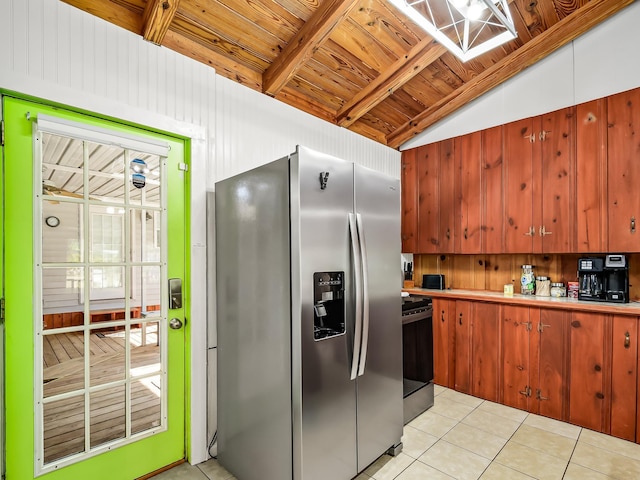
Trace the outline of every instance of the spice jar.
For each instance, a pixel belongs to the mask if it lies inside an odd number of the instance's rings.
[[[550,278],[545,276],[537,276],[536,279],[536,287],[535,296],[550,296],[550,287],[551,285]]]
[[[550,294],[553,297],[565,297],[567,294],[566,289],[563,283],[559,282],[557,283],[551,283]]]
[[[530,265],[522,265],[521,284],[521,294],[526,295],[533,295],[535,288],[535,278],[533,272],[534,266]]]

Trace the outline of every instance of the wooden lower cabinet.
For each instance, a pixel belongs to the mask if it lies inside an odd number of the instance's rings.
[[[530,334],[532,326],[529,316],[529,307],[505,305],[501,307],[500,321],[502,330],[501,353],[502,374],[501,391],[502,403],[506,405],[524,410],[529,410],[529,401],[531,397],[530,374]]]
[[[452,371],[454,338],[455,332],[453,328],[453,316],[455,313],[455,301],[446,299],[433,298],[433,339],[434,343],[433,347],[434,363],[434,383],[443,386],[451,388],[455,388]]]
[[[471,346],[473,302],[467,301],[456,301],[454,322],[455,334],[454,381],[454,389],[460,392],[470,394],[471,392],[471,365],[473,361]]]
[[[611,386],[611,435],[635,442],[638,429],[636,423],[638,418],[636,408],[637,404],[638,340],[638,321],[637,317],[621,316],[612,316],[612,363]]]
[[[573,312],[571,319],[571,331],[570,335],[571,349],[570,388],[569,421],[574,424],[602,432],[609,431],[609,426],[605,406],[605,400],[607,396],[607,372],[610,368],[610,363],[606,361],[608,359],[606,331],[610,329],[609,320],[607,316],[595,313]]]
[[[499,332],[500,328],[499,315],[499,304],[483,303],[478,302],[473,304],[471,342],[471,394],[478,397],[495,402],[498,402],[499,386]]]

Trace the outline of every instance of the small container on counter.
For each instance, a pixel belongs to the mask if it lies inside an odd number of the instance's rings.
[[[569,298],[573,298],[577,299],[578,297],[579,283],[577,282],[567,282],[568,287],[567,292],[567,297]]]
[[[522,265],[521,284],[521,294],[526,295],[533,295],[535,290],[535,278],[533,272],[534,265]]]
[[[536,279],[535,296],[550,296],[550,289],[551,285],[550,278],[545,276],[537,276]]]
[[[513,284],[509,283],[510,284],[504,284],[504,295],[507,296],[513,296],[514,292],[514,289]]]
[[[550,294],[551,297],[565,297],[567,296],[567,292],[564,283],[558,282],[554,282],[556,283],[551,283]]]

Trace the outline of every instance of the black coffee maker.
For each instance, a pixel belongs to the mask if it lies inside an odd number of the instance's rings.
[[[579,283],[578,300],[584,300],[623,303],[629,303],[629,268],[626,256],[622,255],[606,255],[606,257],[594,257],[580,258],[578,261],[578,271]]]

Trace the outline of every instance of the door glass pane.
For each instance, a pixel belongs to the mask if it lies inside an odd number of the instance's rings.
[[[138,377],[149,374],[159,372],[161,368],[158,330],[159,322],[146,322],[133,326],[131,330],[131,377]]]
[[[161,284],[160,279],[161,271],[160,266],[137,266],[131,268],[131,280],[132,284],[131,297],[131,302],[132,308],[139,308],[143,316],[155,316],[159,313],[161,298]]]
[[[124,192],[125,150],[119,147],[107,145],[98,144],[87,142],[89,158],[89,197],[93,200],[102,200],[117,203],[125,203]]]
[[[77,331],[55,334],[43,335],[43,393],[45,398],[82,389],[84,388],[84,331]]]
[[[129,173],[130,179],[128,183],[129,187],[130,203],[133,205],[139,205],[153,207],[160,207],[160,183],[161,179],[160,158],[156,155],[147,154],[130,150],[129,155],[130,160],[129,167]]]
[[[43,328],[47,329],[80,326],[84,324],[83,301],[83,287],[84,269],[81,265],[71,267],[42,267],[42,314]]]
[[[161,391],[160,376],[156,375],[138,380],[132,382],[132,409],[131,414],[132,426],[131,430],[133,434],[137,433],[160,426],[161,422]]]
[[[108,328],[91,330],[90,339],[90,386],[92,387],[125,379],[125,361],[126,357],[125,332],[125,326],[116,326]]]
[[[46,133],[42,133],[42,182],[44,195],[61,198],[83,198],[84,190],[83,168],[84,164],[83,149],[83,141]]]
[[[130,210],[131,226],[131,260],[135,262],[159,262],[161,253],[160,245],[161,235],[161,212],[152,210],[134,209]]]
[[[90,393],[90,444],[92,448],[105,443],[125,437],[126,433],[125,413],[126,411],[126,390],[125,385],[121,385]]]
[[[44,412],[44,454],[45,464],[73,454],[84,452],[85,425],[84,413],[85,409],[84,395],[72,397],[45,403],[43,408]]]
[[[90,261],[102,263],[120,262],[124,261],[124,217],[125,209],[118,207],[106,207],[98,205],[92,205],[90,208]]]
[[[53,200],[47,200],[42,202],[42,229],[43,241],[42,258],[44,262],[60,263],[65,262],[83,262],[83,239],[82,235],[83,213],[83,208],[82,204]]]

